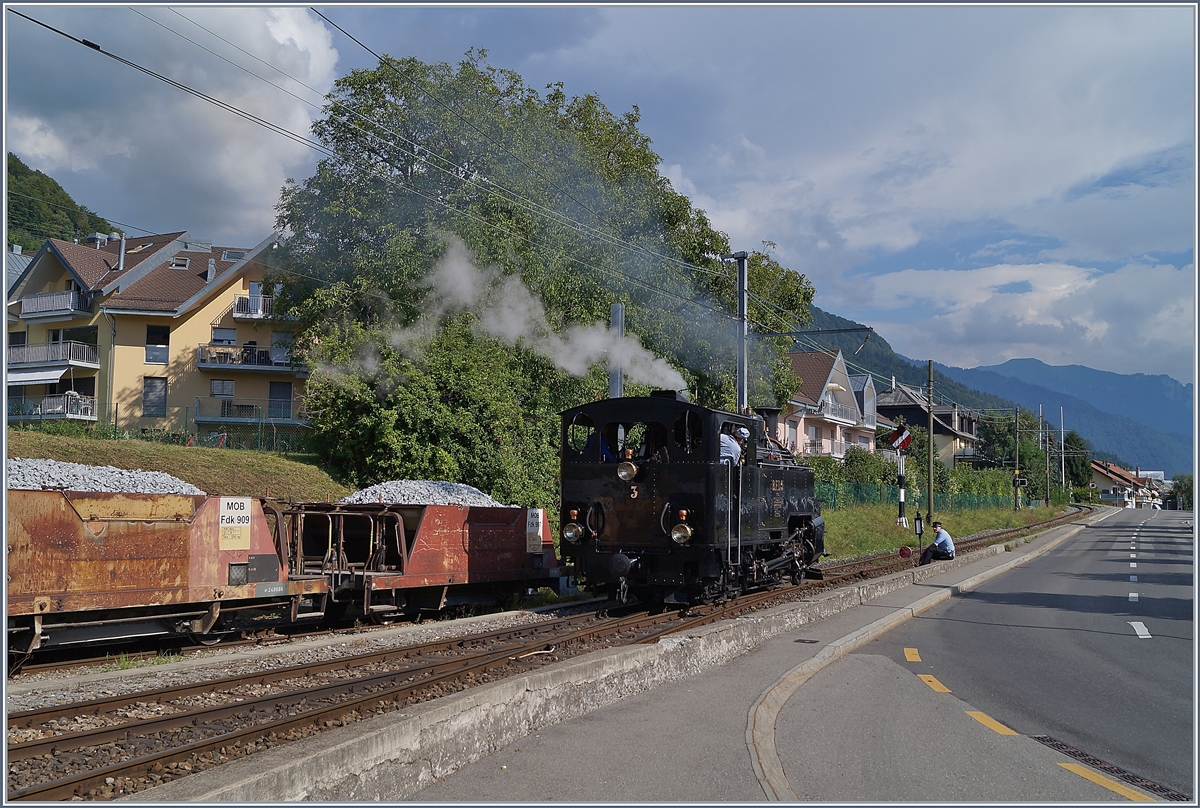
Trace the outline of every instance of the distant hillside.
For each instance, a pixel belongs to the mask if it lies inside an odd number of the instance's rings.
[[[1058,407],[1061,402],[1067,412],[1067,428],[1074,429],[1094,446],[1095,456],[1132,468],[1190,470],[1190,450],[1180,455],[1180,446],[1190,447],[1190,441],[1167,435],[1115,415],[1098,411],[1083,401],[1071,400],[1047,390],[1018,389],[960,375],[961,370],[934,363],[935,397],[982,410],[1012,410],[1016,405],[1035,412],[1039,403],[1047,410],[1049,423],[1058,426]],[[843,334],[815,335],[805,339],[831,349],[841,349],[852,373],[868,371],[876,375],[878,389],[887,388],[892,377],[910,386],[925,387],[928,377],[927,365],[896,353],[882,336],[875,333],[863,344],[864,334]],[[812,329],[852,328],[862,325],[812,306]],[[1121,434],[1124,429],[1140,437],[1127,441]],[[799,349],[812,349],[806,343]]]
[[[876,380],[877,390],[889,387],[891,378],[910,386],[925,387],[928,382],[927,363],[917,363],[896,353],[881,335],[874,333],[864,342],[865,333],[813,335],[810,339],[826,348],[841,349],[852,373],[868,371],[885,380],[882,385]],[[1012,401],[971,388],[946,375],[935,362],[934,375],[935,398],[953,401],[965,406],[980,409],[1012,409],[1014,405]],[[830,329],[858,327],[862,325],[824,311],[814,306],[810,309],[814,319],[809,329]],[[799,350],[812,350],[810,346],[802,345]]]
[[[1092,443],[1097,450],[1123,459],[1123,463],[1146,470],[1163,470],[1169,479],[1174,473],[1192,471],[1191,439],[1188,435],[1166,433],[1122,415],[1103,411],[1081,398],[984,369],[962,369],[934,364],[936,368],[963,384],[984,392],[1003,396],[1015,402],[1028,411],[1037,412],[1040,405],[1048,422],[1059,425],[1059,407],[1063,409],[1063,420],[1067,429],[1073,429]],[[1154,406],[1147,402],[1147,410]]]
[[[1010,360],[1000,365],[974,368],[980,371],[989,371],[1057,392],[1075,396],[1103,412],[1118,414],[1144,425],[1169,434],[1174,433],[1190,437],[1193,433],[1194,388],[1192,384],[1183,385],[1167,375],[1120,374],[1097,370],[1082,365],[1052,366],[1031,358]]]
[[[19,244],[25,252],[33,253],[42,246],[46,239],[52,237],[70,241],[77,237],[81,239],[94,232],[108,233],[114,231],[110,224],[85,207],[78,205],[57,181],[42,172],[29,168],[11,151],[7,156],[7,186],[8,244]],[[5,251],[11,248],[5,244]]]

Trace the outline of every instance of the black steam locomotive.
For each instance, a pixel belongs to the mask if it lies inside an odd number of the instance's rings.
[[[763,411],[765,416],[739,415],[694,405],[673,391],[660,391],[648,397],[610,398],[562,412],[560,548],[587,586],[622,602],[630,593],[642,601],[689,604],[723,599],[750,590],[819,575],[812,567],[824,553],[824,522],[814,495],[813,469],[796,463],[790,452],[770,436],[778,410]],[[738,463],[721,460],[722,435],[733,436],[740,427],[750,431]]]

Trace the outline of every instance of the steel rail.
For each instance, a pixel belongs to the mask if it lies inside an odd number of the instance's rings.
[[[155,766],[183,761],[227,747],[293,729],[339,719],[365,708],[405,700],[430,687],[451,682],[472,673],[483,672],[517,661],[524,655],[546,649],[546,638],[542,637],[517,646],[478,654],[475,658],[448,660],[432,666],[440,671],[427,678],[379,692],[371,693],[289,717],[277,719],[104,767],[10,792],[9,800],[45,800],[70,799],[106,782],[109,778],[145,776],[153,772]],[[673,619],[673,614],[641,615],[611,619],[597,626],[582,628],[555,638],[555,646]],[[415,670],[409,669],[305,691],[297,691],[289,695],[311,700],[316,694],[336,695],[335,687],[340,687],[343,693],[402,677],[411,677]],[[217,714],[242,714],[262,700],[223,706],[203,714],[206,719],[218,720]],[[151,730],[143,729],[157,722],[138,722],[139,735]],[[130,727],[113,728],[129,735]],[[189,714],[190,719],[199,718],[199,714]]]

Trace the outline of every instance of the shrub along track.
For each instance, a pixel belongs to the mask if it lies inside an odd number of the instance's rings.
[[[749,594],[721,604],[677,612],[634,612],[612,617],[604,610],[486,633],[199,683],[12,714],[8,718],[9,800],[110,799],[330,728],[395,710],[602,648],[657,641],[662,636],[806,596],[815,591],[912,567],[915,561],[892,553],[824,565],[825,580]],[[964,552],[1079,518],[1077,512],[1030,528],[991,532],[959,542]]]

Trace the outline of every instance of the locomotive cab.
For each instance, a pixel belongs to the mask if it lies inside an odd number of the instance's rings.
[[[563,556],[573,559],[587,586],[623,600],[629,592],[644,600],[686,603],[722,598],[790,578],[797,581],[823,552],[823,523],[813,496],[812,471],[771,450],[762,417],[718,411],[692,404],[672,391],[645,397],[616,398],[591,403],[562,413],[562,444],[560,533]],[[721,437],[741,427],[750,431],[739,463],[721,462]]]

